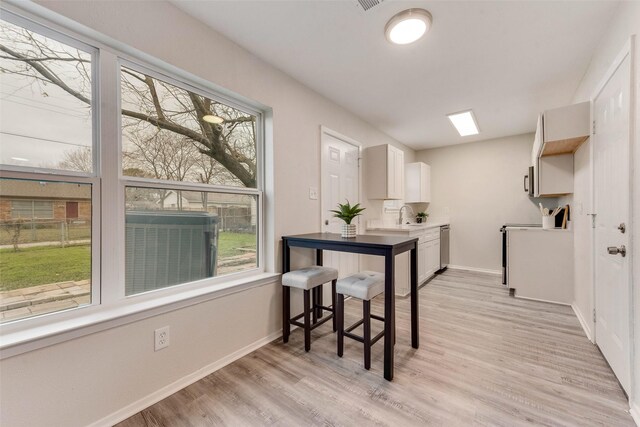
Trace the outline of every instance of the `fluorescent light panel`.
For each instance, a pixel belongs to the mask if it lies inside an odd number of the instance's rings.
[[[448,114],[447,116],[458,132],[462,137],[467,136],[475,135],[479,134],[479,130],[473,114],[471,109],[463,112]]]

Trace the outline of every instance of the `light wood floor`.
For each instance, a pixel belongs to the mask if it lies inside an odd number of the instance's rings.
[[[397,322],[396,368],[394,382],[382,379],[382,340],[372,350],[372,371],[363,370],[361,344],[347,339],[342,360],[335,355],[335,338],[329,322],[312,332],[312,348],[308,354],[303,351],[302,330],[294,330],[287,346],[278,340],[231,364],[124,421],[120,426],[162,426],[343,425],[354,426],[471,425],[516,426],[520,425],[633,426],[625,397],[614,376],[596,347],[588,341],[571,309],[567,307],[510,298],[496,276],[448,270],[420,290],[421,344],[419,351],[410,348],[408,299],[398,299]],[[362,306],[358,300],[347,301],[346,325],[357,319]],[[382,313],[382,300],[378,297],[373,306],[373,313]]]

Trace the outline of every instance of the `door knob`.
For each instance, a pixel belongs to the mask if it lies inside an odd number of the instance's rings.
[[[619,247],[620,248],[613,246],[607,248],[608,253],[612,255],[616,255],[619,254],[623,256],[621,257],[625,257],[626,255],[626,249],[625,245],[621,245],[623,246]]]
[[[325,220],[325,225],[329,225],[329,220]]]
[[[617,227],[619,231],[623,234],[624,234],[626,230],[626,226],[625,223],[622,223]]]

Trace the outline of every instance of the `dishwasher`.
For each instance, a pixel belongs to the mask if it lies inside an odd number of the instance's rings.
[[[440,227],[440,271],[444,270],[449,264],[450,256],[450,225],[445,225]]]

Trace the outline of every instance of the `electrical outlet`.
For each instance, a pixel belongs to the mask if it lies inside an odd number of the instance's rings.
[[[154,351],[157,351],[161,349],[169,346],[170,342],[170,331],[169,326],[165,326],[154,331],[155,342]]]

